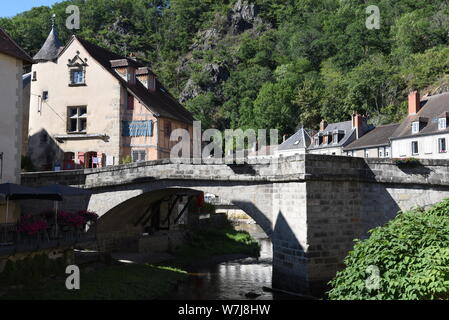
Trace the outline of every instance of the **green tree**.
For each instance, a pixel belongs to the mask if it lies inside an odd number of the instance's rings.
[[[361,241],[356,241],[354,248],[345,259],[346,268],[337,274],[336,278],[331,281],[332,288],[328,294],[330,299],[356,300],[360,299],[367,300],[371,299],[381,300],[392,299],[396,300],[425,299],[447,299],[449,295],[449,249],[447,245],[449,238],[449,199],[434,206],[428,210],[414,210],[400,214],[386,225],[372,230],[368,239]],[[373,271],[379,271],[378,277]]]

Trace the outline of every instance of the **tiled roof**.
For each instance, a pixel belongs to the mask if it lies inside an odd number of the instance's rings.
[[[398,127],[391,136],[391,139],[398,139],[402,138],[437,134],[449,132],[449,128],[442,130],[438,130],[438,118],[442,115],[449,111],[449,92],[431,96],[430,96],[421,101],[421,110],[415,115],[409,115]],[[416,134],[412,134],[412,122],[417,121],[421,121],[421,127],[420,132]]]
[[[399,124],[388,124],[390,125],[385,125],[377,127],[364,135],[358,139],[348,145],[343,151],[362,149],[371,147],[384,146],[389,145],[390,143],[389,139],[392,134],[399,126]]]
[[[109,72],[125,87],[145,105],[156,114],[156,115],[189,123],[194,121],[192,114],[181,105],[162,85],[158,80],[157,83],[157,87],[156,91],[150,91],[138,80],[135,84],[131,84],[124,80],[111,66],[111,60],[128,60],[129,62],[137,67],[145,67],[144,65],[131,59],[122,56],[100,47],[92,43],[77,36],[73,36],[72,39],[66,47],[76,38],[94,59],[99,63]]]
[[[21,60],[29,63],[33,63],[33,59],[10,37],[4,30],[0,28],[0,52],[13,57],[17,58]]]

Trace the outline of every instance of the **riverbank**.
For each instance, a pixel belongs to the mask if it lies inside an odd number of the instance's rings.
[[[143,263],[125,263],[115,262],[111,265],[105,265],[87,266],[81,269],[80,290],[67,290],[65,286],[65,275],[55,279],[50,279],[27,287],[17,288],[4,293],[0,299],[7,300],[101,300],[151,300],[166,297],[178,284],[187,279],[188,275],[186,271],[195,266],[205,264],[216,263],[251,256],[257,257],[259,255],[260,247],[257,241],[252,238],[247,232],[234,230],[230,225],[219,229],[196,230],[190,233],[187,244],[172,252],[174,258],[154,265]]]

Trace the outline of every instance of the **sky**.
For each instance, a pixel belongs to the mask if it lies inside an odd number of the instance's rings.
[[[10,17],[14,16],[19,13],[26,11],[34,7],[46,5],[46,6],[50,6],[55,3],[62,1],[60,0],[6,0],[2,0],[0,7],[0,17]]]

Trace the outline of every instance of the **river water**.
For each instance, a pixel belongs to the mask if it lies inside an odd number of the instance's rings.
[[[212,265],[197,267],[189,271],[189,276],[188,280],[180,284],[176,290],[170,298],[177,300],[242,300],[250,299],[265,300],[288,299],[300,299],[296,297],[264,290],[263,287],[271,288],[272,282],[272,243],[266,235],[258,225],[244,224],[239,224],[235,229],[248,231],[261,245],[261,253],[260,258],[248,258]],[[246,297],[248,293],[256,294],[250,297]]]

